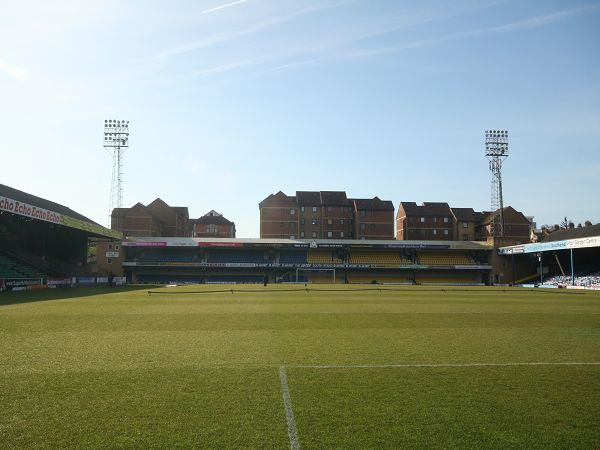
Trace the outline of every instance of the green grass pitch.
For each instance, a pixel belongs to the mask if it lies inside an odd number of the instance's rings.
[[[0,448],[361,448],[600,448],[600,292],[525,290],[514,289],[406,287],[398,291],[361,290],[355,286],[314,286],[325,291],[290,291],[296,286],[233,287],[254,292],[190,293],[224,288],[218,285],[152,289],[169,295],[147,294],[148,288],[80,289],[3,293],[0,298]],[[281,370],[288,381],[284,387]]]

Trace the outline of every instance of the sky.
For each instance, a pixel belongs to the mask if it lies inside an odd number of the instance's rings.
[[[509,0],[485,1],[310,0],[80,1],[0,0],[0,183],[61,203],[101,224],[108,224],[112,158],[102,146],[104,119],[130,120],[130,146],[124,154],[124,207],[160,198],[173,206],[186,206],[194,219],[214,209],[236,223],[237,237],[259,237],[259,201],[280,190],[291,196],[298,190],[343,190],[356,199],[378,197],[390,201],[447,202],[452,206],[489,210],[491,177],[485,156],[484,130],[509,130],[509,156],[503,164],[504,203],[534,218],[538,225],[559,223],[565,216],[576,223],[600,220],[600,1]]]

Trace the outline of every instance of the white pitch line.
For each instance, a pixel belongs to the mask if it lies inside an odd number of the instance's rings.
[[[300,450],[300,446],[298,436],[298,434],[293,412],[291,398],[288,385],[286,372],[284,366],[281,366],[279,370],[280,381],[281,385],[288,428],[288,433],[290,444],[290,450]]]
[[[373,365],[290,365],[287,367],[313,369],[368,369],[391,368],[442,368],[446,367],[450,368],[473,367],[502,367],[525,366],[570,366],[593,365],[600,365],[600,362],[519,362],[515,363],[452,363],[430,364],[395,364]]]

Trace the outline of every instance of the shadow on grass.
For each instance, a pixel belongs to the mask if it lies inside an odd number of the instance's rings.
[[[5,306],[26,303],[45,301],[59,300],[82,297],[144,290],[161,287],[160,285],[127,285],[125,286],[115,286],[111,287],[105,286],[81,286],[70,288],[45,289],[13,292],[6,292],[0,293],[0,307]]]

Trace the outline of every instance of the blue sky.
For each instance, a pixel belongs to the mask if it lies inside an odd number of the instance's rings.
[[[261,0],[137,1],[0,1],[0,160],[3,166],[1,183],[65,204],[102,224],[107,224],[112,160],[102,147],[103,121],[110,118],[131,120],[130,149],[125,153],[124,204],[148,203],[158,196],[173,206],[188,206],[193,218],[215,209],[237,223],[238,237],[258,237],[258,202],[281,189],[291,195],[297,190],[345,190],[350,197],[378,197],[394,201],[446,201],[452,206],[490,209],[490,177],[483,144],[485,129],[509,129],[511,150],[503,171],[505,203],[535,217],[538,225],[559,222],[564,215],[576,222],[600,222],[600,1],[515,1]]]

